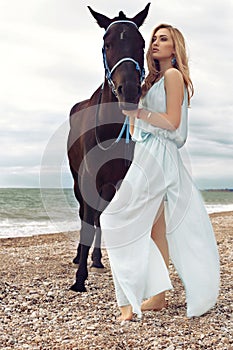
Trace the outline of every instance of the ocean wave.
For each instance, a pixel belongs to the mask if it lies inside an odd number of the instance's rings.
[[[80,230],[81,226],[80,220],[70,221],[64,221],[40,220],[28,220],[28,218],[24,219],[10,218],[6,218],[1,220],[0,225],[0,238],[26,237],[35,235],[56,233],[63,232],[76,231]],[[233,204],[224,205],[214,204],[206,204],[205,206],[209,214],[222,212],[233,211]]]
[[[1,220],[0,227],[0,238],[26,237],[35,235],[44,234],[57,233],[62,232],[75,231],[80,230],[80,221],[74,222],[69,222],[65,221],[61,222],[54,222],[46,220],[34,221],[25,220],[18,221],[9,219]]]
[[[233,204],[225,204],[227,205],[219,204],[206,204],[205,206],[208,213],[209,214],[215,213],[226,212],[233,211]]]
[[[13,237],[22,237],[36,235],[80,230],[80,220],[78,214],[78,204],[74,196],[72,189],[49,189],[45,190],[35,189],[0,189],[0,238]],[[229,211],[233,211],[233,192],[219,191],[203,191],[202,193],[206,209],[209,214]]]

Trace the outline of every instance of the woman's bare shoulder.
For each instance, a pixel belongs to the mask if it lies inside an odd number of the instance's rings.
[[[167,79],[173,78],[178,79],[184,80],[183,79],[182,73],[177,69],[175,68],[170,68],[168,69],[167,69],[164,75],[164,78]]]

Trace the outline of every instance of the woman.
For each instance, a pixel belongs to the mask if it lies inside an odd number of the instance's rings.
[[[130,117],[132,137],[136,143],[133,163],[125,177],[117,194],[101,216],[101,226],[108,253],[114,281],[117,300],[121,313],[120,320],[131,320],[135,312],[140,319],[143,310],[159,310],[165,306],[165,291],[172,288],[167,268],[169,255],[185,287],[188,317],[202,315],[215,305],[219,287],[219,261],[217,247],[212,227],[201,197],[183,163],[179,154],[179,148],[185,143],[187,135],[187,109],[194,90],[189,75],[184,39],[180,31],[169,25],[159,25],[153,32],[147,55],[149,73],[142,88],[143,96],[138,110],[122,112]]]

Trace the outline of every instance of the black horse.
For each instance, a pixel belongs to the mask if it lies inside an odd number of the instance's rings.
[[[133,18],[129,18],[121,11],[118,17],[111,19],[88,8],[100,27],[105,29],[103,49],[103,56],[105,71],[104,83],[96,90],[90,99],[77,103],[70,111],[70,131],[68,141],[68,155],[70,167],[74,181],[74,192],[80,206],[79,213],[81,221],[80,240],[76,257],[73,261],[79,265],[76,275],[76,282],[70,289],[81,292],[86,291],[85,282],[88,276],[87,261],[89,250],[95,238],[95,245],[92,255],[93,267],[100,269],[104,267],[101,261],[101,230],[99,222],[99,216],[111,200],[130,166],[133,154],[134,143],[128,139],[127,133],[122,128],[125,123],[125,117],[120,110],[136,109],[141,95],[141,83],[144,77],[144,40],[138,29],[143,23],[148,13],[150,2],[144,9]]]

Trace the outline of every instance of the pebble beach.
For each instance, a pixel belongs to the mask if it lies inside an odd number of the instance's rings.
[[[214,228],[219,249],[221,268],[221,282],[219,299],[215,307],[201,317],[188,319],[186,315],[185,295],[183,286],[174,268],[170,265],[170,274],[174,289],[167,293],[168,307],[159,312],[145,311],[140,322],[135,320],[121,324],[117,319],[119,313],[115,298],[114,287],[106,251],[103,249],[103,262],[106,268],[106,272],[101,274],[90,271],[86,285],[87,293],[75,293],[69,290],[74,280],[76,269],[72,261],[75,255],[78,239],[78,232],[66,232],[53,234],[37,235],[29,237],[0,239],[0,259],[1,263],[0,296],[0,348],[5,350],[12,349],[41,349],[45,350],[65,349],[69,350],[98,349],[124,350],[131,349],[158,349],[175,350],[206,349],[233,350],[232,325],[232,252],[233,212],[209,214]]]

